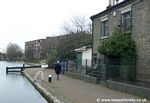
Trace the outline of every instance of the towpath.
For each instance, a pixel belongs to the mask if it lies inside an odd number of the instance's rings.
[[[37,79],[37,80],[40,85],[48,92],[50,93],[58,99],[61,103],[150,103],[150,101],[146,100],[146,102],[131,102],[123,100],[123,99],[128,99],[126,100],[132,99],[137,100],[144,99],[137,96],[135,96],[125,93],[111,89],[108,88],[97,84],[94,84],[83,81],[76,79],[71,78],[64,75],[60,75],[60,81],[56,80],[56,76],[54,70],[50,69],[47,69],[36,68],[32,69],[26,69],[25,72],[26,73],[32,77],[33,79],[37,72],[42,71],[44,75],[44,81],[41,81],[41,79],[39,75]],[[48,75],[52,75],[52,82],[49,83],[48,80]],[[115,102],[112,100],[121,100],[123,101],[117,102],[117,101]],[[103,101],[104,99],[109,100],[107,101]],[[110,99],[110,102],[109,101]]]

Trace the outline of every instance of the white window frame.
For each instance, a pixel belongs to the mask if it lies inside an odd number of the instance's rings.
[[[121,19],[121,26],[123,22],[123,14],[129,12],[131,12],[132,11],[131,6],[133,5],[128,5],[130,6],[127,6],[123,8],[119,9],[121,10],[121,16],[122,14]],[[131,19],[132,19],[132,18],[131,17]],[[123,28],[122,27],[122,29],[123,29]]]
[[[120,9],[121,13],[122,14],[128,12],[132,10],[131,7],[133,5],[129,5],[125,7]]]
[[[106,15],[100,18],[101,22],[100,26],[101,25],[102,26],[102,22],[107,21],[108,23],[108,15]],[[101,38],[102,39],[108,38],[108,34],[107,36],[101,36],[103,35],[100,36]],[[102,30],[102,27],[100,29]],[[102,31],[100,32],[102,33]]]
[[[108,20],[108,15],[104,16],[100,18],[101,22]]]

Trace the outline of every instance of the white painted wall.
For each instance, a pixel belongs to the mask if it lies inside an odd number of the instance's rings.
[[[82,51],[82,65],[85,66],[86,66],[86,58],[87,60],[87,66],[91,66],[92,56],[92,49],[90,48],[88,49],[87,49],[84,51]]]

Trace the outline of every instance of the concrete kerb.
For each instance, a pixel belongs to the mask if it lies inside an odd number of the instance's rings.
[[[49,103],[61,103],[59,100],[50,93],[48,92],[41,86],[30,77],[27,73],[23,72],[23,74],[29,81],[39,92],[48,102]]]
[[[106,85],[109,89],[110,88],[124,92],[126,92],[130,94],[142,97],[150,100],[150,89],[142,87],[129,84],[121,83],[109,80],[106,81]]]

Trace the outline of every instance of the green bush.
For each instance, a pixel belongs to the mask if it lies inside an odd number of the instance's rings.
[[[134,41],[131,36],[131,33],[127,33],[121,34],[123,33],[114,32],[116,33],[112,33],[114,34],[102,42],[102,46],[101,44],[98,48],[98,50],[101,54],[106,55],[109,57],[113,56],[112,57],[120,58],[120,75],[119,79],[120,78],[123,80],[128,81],[126,80],[133,81],[135,78],[135,73],[136,65],[135,67],[136,61],[135,62],[136,58],[136,52],[135,48],[136,48]],[[113,72],[112,70],[109,72]],[[111,58],[107,58],[109,59]]]
[[[116,32],[117,33],[115,33],[110,37],[102,42],[102,45],[99,46],[98,49],[99,52],[104,55],[107,55],[119,57],[130,56],[135,57],[136,53],[135,52],[135,44],[132,38],[131,37],[131,33],[120,34]]]

